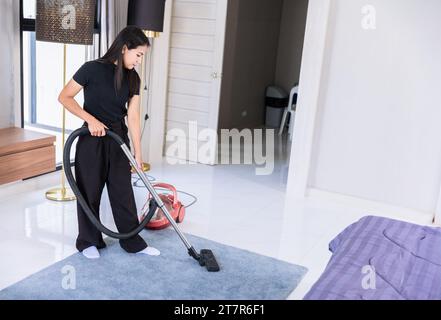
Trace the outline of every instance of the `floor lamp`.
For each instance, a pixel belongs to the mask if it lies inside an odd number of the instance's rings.
[[[63,86],[66,85],[66,68],[67,44],[93,45],[93,30],[95,19],[96,0],[37,0],[36,15],[36,40],[40,41],[60,43],[64,44],[63,63]],[[62,163],[61,178],[61,187],[50,190],[46,192],[46,198],[55,201],[71,201],[76,199],[70,188],[66,188],[63,164]],[[64,153],[65,133],[65,126],[66,112],[64,106],[62,109],[62,149]]]
[[[151,44],[149,56],[149,63],[152,59],[153,42],[155,38],[158,38],[163,31],[165,4],[165,0],[129,0],[128,7],[128,18],[127,25],[131,25],[136,26],[143,30],[146,35],[150,40]],[[142,107],[143,89],[145,77],[145,57],[143,57],[141,68],[142,75],[141,80],[140,101],[141,119],[145,122],[147,117],[142,112],[143,108]],[[148,73],[148,82],[150,87],[151,66],[151,63],[150,63]],[[150,165],[146,163],[143,163],[143,170],[150,170]],[[150,100],[147,95],[147,102]],[[147,103],[147,109],[150,104]]]

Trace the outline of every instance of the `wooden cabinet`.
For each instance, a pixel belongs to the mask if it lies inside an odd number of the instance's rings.
[[[55,144],[56,137],[19,128],[6,128],[0,130],[0,185],[32,177],[56,170],[55,159]]]

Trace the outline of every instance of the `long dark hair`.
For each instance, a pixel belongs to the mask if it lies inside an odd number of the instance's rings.
[[[129,88],[129,97],[131,98],[140,85],[140,81],[139,77],[134,69],[130,70],[124,68],[123,57],[122,51],[125,44],[129,50],[137,48],[137,47],[147,45],[149,48],[150,43],[147,37],[142,30],[135,26],[126,26],[118,35],[104,56],[97,60],[98,62],[107,63],[113,63],[117,60],[117,65],[115,71],[114,81],[115,83],[115,89],[117,93],[120,91],[125,74],[127,73]]]

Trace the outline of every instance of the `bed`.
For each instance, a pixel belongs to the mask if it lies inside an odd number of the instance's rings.
[[[367,216],[348,227],[330,242],[329,249],[333,254],[324,272],[303,299],[307,300],[441,300],[441,228],[423,226],[381,217]]]

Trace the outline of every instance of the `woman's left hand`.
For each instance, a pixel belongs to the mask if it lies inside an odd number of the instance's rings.
[[[135,159],[137,163],[139,169],[142,170],[142,163],[143,163],[141,155],[135,154]]]

